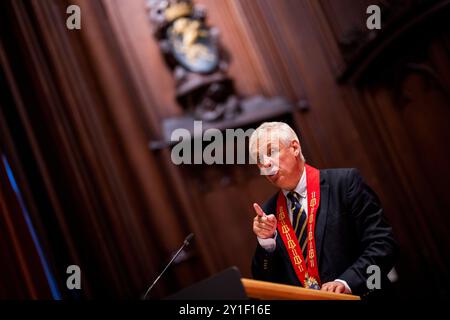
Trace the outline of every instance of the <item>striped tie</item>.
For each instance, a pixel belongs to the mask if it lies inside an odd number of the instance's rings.
[[[292,224],[296,235],[303,253],[304,259],[306,256],[307,233],[306,229],[307,221],[306,213],[303,208],[300,201],[300,197],[298,193],[290,191],[287,196],[291,203],[291,211],[293,215],[293,219]]]

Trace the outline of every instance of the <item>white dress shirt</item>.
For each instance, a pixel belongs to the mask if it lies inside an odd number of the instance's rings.
[[[293,191],[297,192],[300,196],[300,203],[306,215],[308,218],[307,194],[306,171],[306,169],[304,169],[301,177],[297,185]],[[276,248],[277,229],[273,237],[273,238],[264,239],[257,237],[259,243],[265,250],[269,252],[273,252]],[[287,201],[287,205],[289,213],[289,218],[292,224],[293,218],[293,213],[291,209],[291,202],[287,195],[291,190],[287,190],[281,189]],[[346,281],[340,279],[336,279],[334,280],[343,283],[348,291],[352,292]]]

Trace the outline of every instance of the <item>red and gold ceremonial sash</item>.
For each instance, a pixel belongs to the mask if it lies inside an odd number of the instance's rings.
[[[320,289],[320,281],[318,269],[314,234],[317,209],[320,202],[320,174],[319,170],[305,164],[307,187],[307,199],[309,202],[308,208],[307,237],[307,264],[303,254],[289,218],[286,199],[281,190],[279,193],[277,203],[277,228],[287,250],[293,267],[300,282],[305,288]]]

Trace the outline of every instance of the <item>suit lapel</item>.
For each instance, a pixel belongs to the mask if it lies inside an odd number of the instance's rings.
[[[323,239],[325,235],[325,229],[326,225],[328,208],[329,196],[329,186],[326,182],[323,176],[323,174],[321,171],[320,180],[321,178],[320,193],[320,202],[316,218],[315,235],[315,239],[317,258],[317,262],[320,267],[320,261],[322,250],[323,243]]]
[[[281,253],[283,257],[282,262],[287,266],[286,269],[287,270],[289,279],[294,283],[299,286],[302,286],[297,276],[293,266],[292,265],[289,254],[287,250],[281,237],[281,236],[278,235],[276,240],[277,244],[276,243],[277,248],[281,248]]]

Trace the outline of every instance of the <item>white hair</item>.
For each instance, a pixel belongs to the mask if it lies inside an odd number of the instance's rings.
[[[294,130],[287,124],[283,122],[265,122],[260,125],[253,133],[250,138],[249,143],[249,151],[250,155],[253,159],[257,159],[257,146],[260,140],[262,142],[269,140],[268,138],[273,141],[278,141],[284,145],[288,147],[293,140],[299,142],[298,137]],[[304,156],[300,153],[301,158],[304,162]]]

